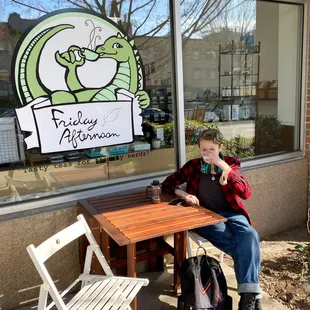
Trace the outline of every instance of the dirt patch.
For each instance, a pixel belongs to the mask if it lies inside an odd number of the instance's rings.
[[[260,278],[262,289],[275,299],[284,304],[290,309],[310,310],[310,274],[306,273],[302,276],[303,267],[300,258],[300,252],[295,249],[296,245],[308,243],[310,242],[310,235],[307,230],[305,222],[304,224],[276,235],[265,238],[261,241],[261,273]]]
[[[295,249],[296,245],[301,244],[310,243],[310,235],[307,230],[305,222],[304,224],[276,235],[271,236],[267,238],[263,238],[261,242],[261,268],[260,281],[263,290],[276,300],[291,309],[298,310],[310,310],[310,273],[305,273],[302,278],[302,264],[299,258],[299,252]],[[227,264],[233,263],[228,259]]]

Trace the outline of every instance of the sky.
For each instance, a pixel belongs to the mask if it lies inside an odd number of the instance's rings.
[[[256,0],[231,0],[230,4],[227,6],[226,15],[222,14],[211,23],[208,26],[210,32],[217,31],[214,29],[220,29],[224,25],[235,29],[242,26],[242,23],[246,22],[248,30],[251,30],[255,28],[256,20]],[[152,9],[152,13],[148,16],[149,11],[153,3],[151,3],[142,9],[135,12],[132,19],[134,31],[136,29],[135,25],[142,25],[139,30],[138,35],[142,35],[147,33],[169,17],[169,0],[154,0],[156,3],[155,7]],[[0,21],[4,22],[8,20],[8,16],[13,12],[19,13],[22,18],[31,19],[35,19],[45,14],[35,9],[31,9],[23,5],[18,4],[11,0],[0,0]],[[16,0],[16,1],[33,6],[46,11],[53,11],[59,8],[77,7],[64,0]],[[181,30],[184,30],[197,20],[198,12],[193,12],[191,16],[183,16],[183,20],[186,20]],[[164,36],[170,34],[170,24],[166,23],[162,30],[156,33],[155,36]],[[149,0],[132,0],[133,8],[149,2]],[[186,6],[189,6],[197,0],[187,0],[183,6],[182,10],[186,9]],[[123,12],[127,12],[130,0],[124,2]],[[196,32],[191,38],[198,38],[203,34]],[[147,22],[144,24],[142,23],[147,16]],[[87,0],[90,2],[94,3],[94,0]],[[206,28],[204,34],[209,31]],[[79,0],[73,0],[77,2],[82,2]],[[250,18],[250,22],[246,20]]]
[[[29,8],[24,5],[18,4],[11,0],[0,0],[0,22],[6,22],[10,14],[14,12],[18,13],[22,18],[27,19],[35,19],[45,14],[37,10]],[[140,33],[147,32],[151,29],[153,29],[161,22],[168,18],[169,10],[169,0],[157,0],[156,5],[153,9],[149,17],[148,15],[147,22],[140,28]],[[44,11],[48,11],[48,12],[63,8],[76,7],[65,0],[16,0],[16,1],[33,6]],[[152,4],[150,4],[141,9],[136,11],[133,15],[133,23],[136,23],[137,25],[141,24],[147,16]],[[133,8],[139,6],[139,3],[142,4],[149,2],[149,0],[133,0]],[[164,35],[170,32],[170,25],[167,23],[166,27],[159,33],[156,35]],[[127,12],[130,1],[125,1],[123,7],[123,12]],[[87,0],[90,2],[95,2],[92,0]]]

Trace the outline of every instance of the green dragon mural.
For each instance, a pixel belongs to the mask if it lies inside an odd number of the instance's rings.
[[[30,43],[22,55],[21,59],[19,72],[20,90],[23,94],[26,102],[29,103],[39,97],[50,97],[52,105],[68,103],[74,103],[98,101],[112,101],[116,100],[116,91],[119,89],[126,89],[138,98],[140,108],[144,109],[151,103],[147,92],[143,90],[143,80],[140,57],[135,47],[133,40],[130,41],[119,32],[115,35],[108,38],[103,44],[96,47],[94,51],[89,49],[73,45],[69,47],[68,51],[55,53],[55,58],[58,64],[65,68],[65,80],[69,91],[60,90],[52,91],[47,88],[40,79],[39,70],[39,59],[43,49],[47,43],[52,37],[65,30],[73,29],[75,26],[68,24],[63,24],[48,28],[40,32]],[[115,75],[108,85],[101,88],[85,88],[80,81],[77,73],[77,69],[85,64],[86,61],[96,61],[101,58],[107,58],[114,59],[117,63],[117,69]]]

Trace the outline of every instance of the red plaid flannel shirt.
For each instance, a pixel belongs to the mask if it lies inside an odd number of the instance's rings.
[[[229,156],[225,156],[224,159],[227,164],[232,168],[228,175],[227,184],[221,187],[232,209],[238,213],[245,215],[251,224],[248,212],[245,209],[239,198],[246,199],[251,196],[251,188],[241,172],[240,163],[237,159]],[[181,168],[173,174],[165,179],[165,180],[162,184],[162,190],[167,193],[174,194],[179,185],[186,183],[186,192],[199,198],[199,185],[201,174],[201,158],[196,158],[189,161]]]

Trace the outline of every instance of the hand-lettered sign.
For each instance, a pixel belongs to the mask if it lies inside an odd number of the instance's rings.
[[[37,25],[27,31],[16,48],[13,74],[15,91],[23,107],[15,109],[21,130],[30,134],[25,140],[28,149],[40,147],[42,153],[48,153],[108,146],[133,142],[134,135],[142,135],[141,122],[142,124],[141,110],[146,108],[150,101],[147,92],[142,89],[144,85],[141,59],[133,41],[121,31],[113,21],[83,10],[61,10],[45,16],[38,21]]]

